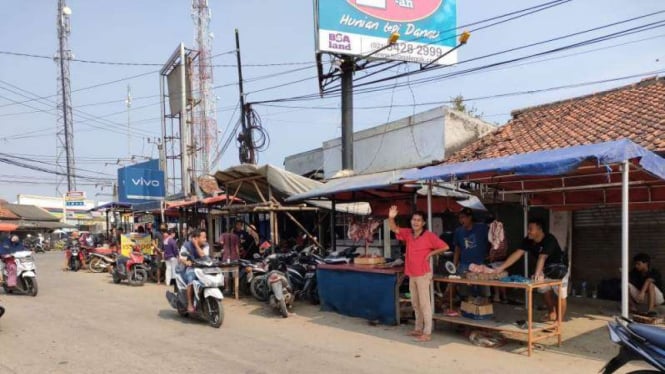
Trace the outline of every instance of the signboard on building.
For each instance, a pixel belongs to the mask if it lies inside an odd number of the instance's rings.
[[[81,208],[85,206],[85,202],[86,198],[85,192],[79,191],[70,191],[65,194],[65,206],[68,207],[77,207]]]
[[[364,56],[374,52],[388,44],[388,38],[394,33],[398,33],[400,37],[399,41],[393,45],[372,55],[372,59],[385,59],[428,64],[454,47],[457,42],[456,0],[315,0],[315,12],[317,52],[329,52],[357,56]],[[441,65],[449,65],[457,62],[457,55],[454,51],[434,63]]]
[[[139,203],[163,199],[165,195],[164,175],[163,171],[159,170],[159,160],[152,160],[145,163],[137,164],[118,169],[118,196],[120,202],[133,203]]]

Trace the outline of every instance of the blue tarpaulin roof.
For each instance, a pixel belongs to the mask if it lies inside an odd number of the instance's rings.
[[[665,160],[652,152],[626,139],[615,141],[521,154],[498,158],[451,164],[444,164],[428,167],[418,170],[404,171],[402,178],[406,180],[428,180],[432,179],[443,180],[462,179],[468,176],[481,174],[494,175],[549,176],[562,175],[571,173],[585,162],[591,161],[600,166],[607,166],[630,160],[639,159],[638,163],[641,168],[651,174],[661,179],[665,179]]]

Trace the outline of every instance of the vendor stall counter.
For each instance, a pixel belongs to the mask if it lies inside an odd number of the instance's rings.
[[[527,302],[526,309],[527,317],[523,326],[517,326],[512,323],[490,320],[476,320],[459,316],[451,316],[443,314],[435,314],[433,319],[454,324],[458,324],[493,330],[518,336],[524,336],[527,341],[527,348],[528,356],[531,356],[534,343],[552,337],[557,337],[559,347],[562,341],[561,295],[558,296],[558,320],[553,324],[538,323],[533,321],[533,290],[546,287],[559,287],[563,284],[561,280],[547,280],[540,282],[530,282],[526,283],[493,281],[474,280],[442,277],[435,277],[432,281],[446,283],[452,286],[458,284],[463,285],[484,286],[522,289],[526,290]],[[451,304],[449,309],[453,310],[452,293],[452,287],[449,287]]]
[[[318,290],[321,302],[321,310],[326,311],[332,311],[349,316],[362,318],[388,325],[396,325],[400,323],[400,307],[399,288],[404,278],[404,267],[366,266],[351,264],[334,265],[328,264],[320,264],[317,271]]]

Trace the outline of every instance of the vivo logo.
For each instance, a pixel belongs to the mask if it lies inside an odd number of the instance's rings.
[[[158,180],[148,180],[142,177],[138,179],[132,178],[131,177],[132,183],[136,186],[160,187],[160,181]]]

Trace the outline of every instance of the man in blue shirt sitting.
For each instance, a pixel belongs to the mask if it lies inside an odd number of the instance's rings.
[[[457,228],[454,234],[454,245],[455,249],[454,258],[454,262],[460,274],[467,272],[471,264],[479,265],[483,264],[488,255],[489,245],[488,237],[489,229],[486,224],[478,223],[474,223],[473,212],[470,208],[466,207],[461,210],[459,214],[459,221],[461,226]],[[472,287],[472,296],[480,296],[481,290],[479,287]],[[483,296],[489,296],[489,287],[483,287],[482,291]]]
[[[188,306],[187,311],[192,314],[195,310],[193,306],[193,287],[192,283],[195,279],[196,276],[192,267],[193,260],[197,260],[205,256],[204,248],[207,242],[207,236],[205,231],[197,228],[191,235],[189,240],[183,244],[180,253],[180,261],[185,267],[183,274],[183,279],[187,286],[187,291],[186,289]]]

